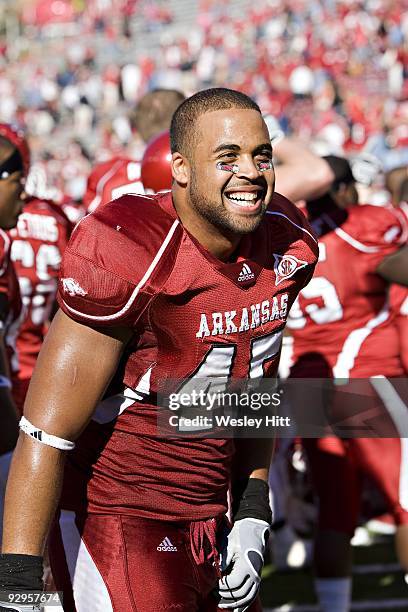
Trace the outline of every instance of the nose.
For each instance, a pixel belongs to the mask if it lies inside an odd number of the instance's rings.
[[[255,163],[254,159],[249,155],[245,155],[240,158],[238,163],[239,169],[236,176],[250,179],[254,180],[258,178],[260,174],[260,172]]]

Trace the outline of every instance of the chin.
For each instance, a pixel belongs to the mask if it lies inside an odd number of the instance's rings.
[[[264,215],[261,214],[256,216],[245,219],[245,220],[241,219],[237,219],[236,223],[231,224],[230,229],[233,232],[237,234],[248,234],[253,232],[257,229],[261,222]]]

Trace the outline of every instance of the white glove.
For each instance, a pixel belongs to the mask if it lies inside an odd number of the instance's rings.
[[[277,144],[285,137],[285,133],[281,128],[279,123],[273,115],[268,114],[263,116],[265,122],[267,126],[272,146]]]
[[[381,161],[375,156],[365,152],[361,152],[350,160],[351,167],[353,176],[356,181],[366,186],[370,186],[382,171],[383,169]]]
[[[254,600],[258,591],[261,578],[261,572],[264,562],[264,553],[270,528],[269,524],[265,521],[252,518],[245,518],[235,522],[228,536],[225,549],[221,551],[221,563],[222,569],[225,574],[219,581],[219,592],[221,599],[218,605],[220,609],[233,609],[237,612],[244,612]]]

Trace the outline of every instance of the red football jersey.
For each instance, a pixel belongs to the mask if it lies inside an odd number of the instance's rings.
[[[309,285],[300,294],[291,311],[288,323],[294,338],[294,362],[302,358],[302,363],[315,363],[314,367],[322,373],[327,369],[339,378],[362,377],[375,375],[398,376],[404,372],[401,363],[397,329],[393,324],[387,297],[387,284],[375,271],[383,258],[399,248],[406,241],[406,229],[402,217],[392,209],[363,205],[350,208],[345,222],[336,223],[334,215],[324,214],[316,221],[319,225],[319,260],[314,277]]]
[[[143,194],[145,193],[141,178],[141,165],[140,161],[117,157],[105,162],[99,164],[95,166],[88,178],[86,194],[83,199],[83,204],[90,213],[97,208],[101,203],[106,203],[127,194]]]
[[[3,296],[1,301],[3,312],[0,313],[0,326],[4,339],[9,359],[11,372],[16,372],[19,366],[18,359],[18,355],[16,351],[16,338],[23,313],[18,281],[13,265],[10,258],[11,244],[11,240],[7,233],[0,229],[0,294]]]
[[[24,211],[19,217],[17,226],[9,232],[13,239],[11,250],[11,257],[18,277],[22,299],[25,310],[24,321],[20,329],[17,340],[17,345],[20,363],[19,379],[30,379],[46,330],[46,326],[56,297],[58,272],[64,250],[68,241],[71,229],[71,224],[59,206],[50,201],[32,198],[25,204]]]
[[[221,262],[205,250],[181,225],[173,206],[171,193],[154,196],[125,196],[98,209],[78,224],[64,255],[58,297],[61,308],[70,317],[84,324],[95,326],[130,326],[134,331],[134,341],[127,349],[122,380],[126,388],[119,404],[113,397],[103,401],[68,459],[63,507],[99,512],[115,512],[168,520],[198,520],[225,513],[233,441],[224,439],[168,439],[157,435],[156,393],[164,381],[194,377],[251,378],[275,375],[278,365],[282,335],[288,311],[298,292],[310,280],[317,257],[317,243],[304,216],[285,198],[276,194],[258,230],[242,238],[237,259],[232,263]]]
[[[390,304],[390,308],[393,313],[399,336],[400,344],[401,359],[405,369],[405,372],[408,373],[408,288],[403,286],[395,284],[391,286],[389,298]]]

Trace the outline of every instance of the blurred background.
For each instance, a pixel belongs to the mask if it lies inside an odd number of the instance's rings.
[[[385,171],[408,161],[408,27],[407,0],[258,0],[225,0],[221,3],[210,0],[4,0],[0,4],[0,122],[19,122],[28,127],[34,160],[43,164],[50,185],[76,200],[81,199],[91,164],[122,153],[137,157],[142,144],[132,131],[131,112],[140,96],[156,86],[178,88],[188,94],[209,86],[225,86],[240,89],[256,99],[264,113],[275,115],[286,134],[295,134],[322,154],[341,154],[364,150],[373,153],[382,160]]]

